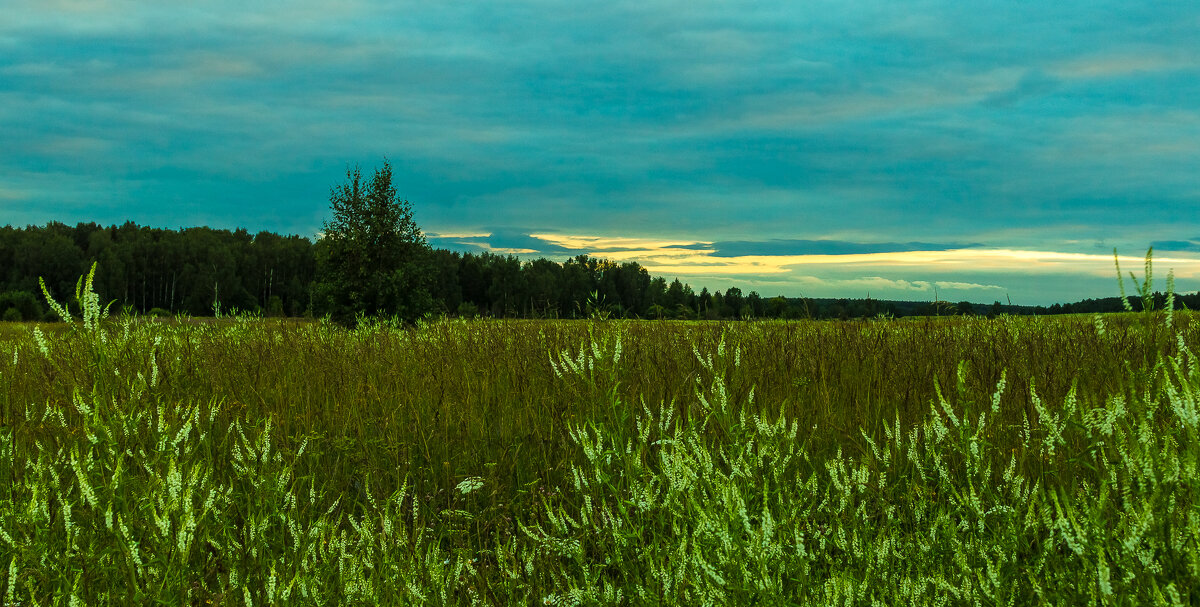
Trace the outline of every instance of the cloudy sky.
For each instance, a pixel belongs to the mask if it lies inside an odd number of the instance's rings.
[[[657,274],[719,289],[733,284],[765,294],[932,299],[1042,303],[1116,294],[1111,252],[1117,247],[1131,270],[1153,243],[1160,273],[1174,267],[1181,291],[1200,290],[1200,4],[1194,2],[797,1],[742,3],[695,0],[228,2],[142,2],[66,0],[5,0],[0,25],[0,224],[131,220],[168,228],[198,225],[316,235],[328,214],[328,192],[354,163],[369,171],[386,156],[395,167],[397,186],[435,246],[562,259],[581,253],[637,260]]]

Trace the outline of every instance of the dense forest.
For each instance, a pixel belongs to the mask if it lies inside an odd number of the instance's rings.
[[[0,227],[0,318],[7,320],[42,320],[49,314],[37,284],[40,276],[58,299],[70,299],[79,276],[98,261],[94,287],[118,311],[157,315],[180,314],[207,316],[219,311],[248,311],[270,316],[323,315],[320,302],[314,300],[314,283],[322,242],[267,232],[230,231],[199,227],[174,230],[146,227],[130,222],[106,227],[90,222],[72,226],[55,222],[42,226]],[[560,263],[545,259],[523,261],[514,256],[431,249],[424,257],[434,312],[462,316],[557,318],[603,316],[651,319],[840,318],[949,314],[1043,314],[1121,311],[1120,298],[1093,299],[1044,307],[935,302],[892,302],[867,299],[807,299],[763,296],[734,287],[721,291],[696,290],[678,280],[652,276],[636,262],[617,263],[581,255]],[[1189,308],[1200,307],[1200,293],[1176,298]],[[1136,298],[1130,298],[1136,310],[1142,303]]]

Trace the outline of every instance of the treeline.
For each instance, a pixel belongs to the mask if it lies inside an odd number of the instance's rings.
[[[0,228],[0,313],[7,319],[39,320],[48,312],[38,286],[39,276],[59,301],[72,299],[77,279],[98,261],[94,285],[97,292],[113,303],[114,312],[123,309],[140,313],[212,315],[217,303],[225,310],[259,311],[273,315],[301,315],[308,309],[309,293],[315,270],[313,244],[306,238],[262,232],[253,235],[245,230],[227,231],[203,227],[171,230],[139,226],[132,222],[106,227],[93,223],[81,223],[73,227],[56,222],[41,226]]]
[[[94,288],[118,310],[160,315],[184,313],[199,317],[237,309],[272,316],[322,315],[321,299],[313,294],[321,243],[303,237],[201,227],[175,230],[145,227],[129,222],[116,227],[83,222],[74,226],[56,222],[44,226],[0,227],[0,314],[9,320],[41,320],[48,314],[37,281],[41,276],[57,299],[69,299],[79,276],[98,261]],[[744,295],[739,288],[711,292],[651,275],[636,262],[615,263],[582,255],[561,263],[543,259],[522,261],[513,256],[465,253],[435,249],[426,257],[429,290],[436,312],[466,316],[565,318],[597,316],[652,318],[734,318],[744,316],[797,317],[813,313],[797,301],[781,298],[766,300],[754,292]]]
[[[50,317],[37,283],[40,276],[58,300],[70,300],[79,276],[98,261],[95,288],[118,311],[157,315],[184,314],[204,316],[237,310],[272,316],[323,315],[320,299],[313,296],[320,242],[268,232],[229,231],[200,227],[175,230],[145,227],[129,222],[116,227],[84,222],[73,226],[55,222],[44,226],[0,227],[0,318],[7,320],[42,320]],[[429,289],[435,311],[449,315],[542,318],[619,317],[654,319],[826,318],[961,314],[1113,312],[1122,310],[1119,298],[1091,299],[1072,304],[1037,307],[936,302],[890,302],[868,299],[807,299],[766,296],[736,288],[697,292],[687,283],[653,276],[636,262],[617,263],[582,255],[560,263],[545,259],[522,261],[514,256],[466,253],[435,249],[428,254]],[[1190,309],[1200,307],[1200,293],[1176,298]],[[1131,302],[1140,309],[1141,301],[1131,297]]]

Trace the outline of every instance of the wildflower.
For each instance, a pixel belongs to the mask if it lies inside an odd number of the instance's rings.
[[[46,358],[50,358],[50,352],[48,343],[40,328],[35,326],[32,331],[33,331],[34,340],[39,350]],[[13,361],[15,366],[17,361],[16,350],[14,350],[14,357]]]
[[[465,495],[482,487],[484,483],[480,477],[469,477],[459,483],[456,488],[461,494]]]
[[[17,586],[16,579],[17,581],[18,561],[16,555],[14,555],[9,564],[7,581],[8,580],[4,604],[9,605],[15,604],[14,597],[14,593]]]
[[[53,312],[65,323],[70,324],[74,321],[69,312],[51,296],[43,279],[39,277],[38,281],[47,303]]]

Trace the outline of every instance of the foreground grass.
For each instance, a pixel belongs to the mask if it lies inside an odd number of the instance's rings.
[[[241,318],[205,324],[100,319],[95,312],[67,327],[14,328],[0,338],[0,590],[5,604],[838,604],[1195,604],[1200,601],[1200,508],[1197,322],[1188,314],[1055,319],[956,319],[846,323],[734,323],[438,322],[412,330],[383,324],[347,331],[323,323],[291,324]]]

